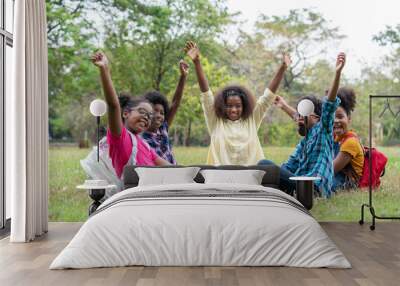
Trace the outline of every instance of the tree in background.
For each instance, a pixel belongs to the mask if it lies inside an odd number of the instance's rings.
[[[382,46],[388,46],[392,48],[391,52],[382,59],[382,63],[378,66],[371,66],[366,68],[363,73],[364,77],[359,84],[365,95],[372,94],[400,94],[400,87],[399,83],[400,75],[400,64],[399,60],[400,52],[400,24],[393,26],[387,26],[385,30],[374,36],[372,39]],[[387,100],[381,100],[374,100],[373,110],[374,118],[374,136],[378,144],[400,144],[400,119],[398,115],[400,115],[400,100],[390,100],[391,111],[387,109],[384,115],[382,112],[386,108]],[[361,106],[367,111],[368,103],[367,102]],[[366,95],[365,101],[368,100]]]
[[[87,99],[100,91],[98,77],[88,60],[88,56],[96,49],[100,48],[106,50],[112,62],[113,78],[119,91],[127,90],[138,96],[148,89],[155,89],[167,94],[175,89],[177,79],[174,68],[183,54],[182,49],[187,39],[200,39],[203,44],[212,47],[208,49],[212,55],[215,38],[222,33],[223,29],[231,20],[232,15],[228,14],[224,0],[178,1],[165,1],[79,0],[49,0],[47,4],[49,55],[49,79],[50,133],[53,138],[72,137],[76,140],[82,139],[88,126],[82,122],[90,121]],[[94,7],[101,12],[93,14]],[[73,118],[87,117],[78,121]]]
[[[48,43],[49,89],[49,130],[51,138],[73,137],[76,140],[83,139],[85,127],[80,128],[80,123],[70,118],[87,113],[82,111],[88,109],[88,106],[84,105],[85,99],[85,95],[91,95],[98,87],[98,82],[96,72],[91,66],[87,59],[89,54],[93,51],[94,47],[91,43],[95,36],[93,24],[86,16],[88,6],[93,1],[77,0],[61,0],[55,1],[46,1]]]
[[[257,35],[260,36],[265,46],[274,51],[274,55],[278,58],[281,56],[276,51],[285,51],[292,55],[293,63],[285,74],[283,85],[285,89],[290,90],[296,82],[304,80],[305,76],[305,72],[315,59],[320,57],[325,54],[328,47],[344,37],[339,32],[339,27],[331,27],[330,23],[318,12],[306,8],[302,9],[289,10],[288,15],[280,16],[275,16],[261,15],[260,20],[256,22],[257,31]]]
[[[323,96],[325,90],[329,87],[334,70],[327,61],[322,59],[326,54],[327,47],[340,41],[344,36],[340,34],[337,27],[333,27],[321,14],[310,9],[289,10],[287,15],[279,16],[272,16],[262,15],[256,23],[256,30],[254,34],[241,32],[238,37],[237,46],[231,49],[233,73],[246,79],[247,83],[254,91],[257,96],[262,94],[269,79],[273,76],[273,72],[279,64],[282,52],[289,52],[294,62],[285,73],[283,84],[278,93],[283,96],[295,107],[299,98],[304,95],[312,94]],[[286,144],[294,144],[298,140],[293,122],[278,110],[271,109],[259,131],[259,135],[263,140],[264,144],[275,144],[279,142]]]
[[[177,83],[179,73],[176,68],[178,63],[184,56],[183,50],[184,44],[187,40],[198,40],[212,59],[218,59],[219,47],[215,40],[224,30],[227,25],[232,22],[233,15],[229,14],[223,0],[212,1],[204,0],[199,1],[178,0],[176,1],[111,1],[112,6],[105,6],[106,14],[111,15],[106,21],[108,24],[105,30],[105,48],[113,55],[112,59],[113,77],[118,90],[128,90],[135,95],[139,95],[150,89],[159,90],[171,99]],[[191,88],[195,80],[189,78],[187,83],[182,102],[171,132],[175,136],[173,141],[176,145],[178,142],[187,146],[191,143],[192,134],[195,133],[198,139],[196,144],[206,140],[198,133],[199,129],[204,130],[200,126],[202,114],[198,100],[198,93],[196,89]]]
[[[173,86],[169,86],[171,71],[183,56],[182,48],[187,40],[192,39],[197,40],[201,43],[212,46],[215,40],[232,20],[232,16],[228,12],[224,0],[186,0],[164,1],[136,1],[114,0],[109,2],[110,6],[104,6],[104,10],[110,15],[107,19],[105,48],[120,55],[122,50],[129,61],[124,58],[119,58],[125,65],[129,63],[130,67],[128,71],[117,63],[114,69],[118,78],[122,79],[130,74],[146,77],[146,80],[135,79],[138,85],[130,87],[133,93],[140,93],[147,89],[153,89],[168,93]]]
[[[51,138],[56,139],[67,137],[77,141],[85,137],[94,138],[93,119],[88,110],[91,99],[102,98],[98,75],[87,58],[97,49],[104,49],[111,62],[111,71],[117,91],[130,91],[135,97],[153,89],[159,90],[171,99],[179,77],[177,64],[184,56],[182,49],[186,40],[195,40],[202,48],[206,71],[213,89],[232,81],[237,81],[249,87],[257,96],[261,95],[280,60],[282,50],[292,54],[293,64],[286,73],[283,84],[278,93],[294,106],[300,96],[310,94],[323,95],[331,80],[333,67],[324,59],[327,50],[335,49],[334,45],[344,37],[335,26],[330,23],[319,13],[311,9],[297,9],[280,16],[262,15],[257,22],[254,33],[241,32],[233,39],[226,31],[236,23],[236,15],[228,12],[225,0],[152,0],[148,1],[122,0],[47,0],[49,68],[49,129]],[[367,138],[368,130],[366,123],[368,107],[368,93],[394,93],[399,85],[392,82],[394,78],[400,78],[400,25],[385,28],[386,30],[373,37],[379,44],[393,47],[393,51],[378,65],[365,66],[360,79],[353,79],[345,83],[356,89],[358,105],[353,115],[353,127],[361,137]],[[193,71],[191,68],[181,105],[171,131],[175,144],[192,145],[207,145],[209,140],[200,106],[199,93]],[[294,145],[298,140],[293,122],[278,110],[272,108],[259,132],[265,144],[283,144]],[[384,118],[376,121],[378,143],[400,142],[396,121]],[[374,112],[379,114],[385,103],[377,103]]]

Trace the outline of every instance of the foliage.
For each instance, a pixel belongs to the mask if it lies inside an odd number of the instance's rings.
[[[46,1],[48,43],[49,83],[49,124],[50,136],[54,138],[59,138],[65,136],[72,136],[76,139],[82,138],[83,130],[76,132],[70,129],[80,129],[74,120],[69,120],[73,112],[77,114],[82,114],[87,107],[75,103],[86,94],[90,94],[98,85],[98,80],[87,59],[89,54],[93,51],[93,47],[90,41],[94,38],[92,23],[87,20],[85,8],[90,1],[67,0],[63,1]]]
[[[400,44],[400,24],[399,24],[394,27],[390,26],[386,26],[386,29],[383,31],[374,36],[373,39],[383,46],[389,45]]]
[[[186,41],[190,39],[196,40],[204,47],[205,55],[209,54],[213,57],[217,55],[213,47],[214,39],[223,32],[224,27],[233,20],[233,15],[229,14],[223,0],[179,1],[82,1],[74,0],[58,1],[52,0],[47,3],[49,54],[49,100],[50,134],[52,138],[60,138],[64,136],[71,136],[76,140],[82,139],[86,132],[92,133],[90,116],[88,112],[88,104],[100,91],[97,69],[92,66],[88,59],[95,49],[102,48],[106,51],[112,62],[112,75],[117,91],[128,91],[135,95],[140,95],[152,88],[169,95],[173,93],[179,75],[176,68],[178,62],[184,55],[182,49]],[[100,16],[96,18],[88,12],[97,4]],[[178,117],[188,117],[187,115],[178,113]],[[192,103],[186,108],[193,108]],[[194,94],[194,87],[190,93]],[[183,125],[180,129],[187,127]],[[193,81],[189,84],[194,85]]]
[[[111,16],[107,23],[105,47],[111,51],[121,48],[128,52],[132,52],[136,56],[130,56],[130,61],[123,61],[124,65],[130,65],[126,74],[133,74],[137,77],[147,77],[144,86],[134,87],[138,93],[151,88],[164,92],[171,91],[171,86],[165,84],[170,81],[163,79],[169,76],[173,68],[183,56],[182,50],[186,41],[191,39],[201,43],[213,42],[222,32],[224,27],[231,22],[231,16],[227,11],[224,1],[219,0],[213,1],[204,0],[148,1],[135,1],[113,0],[111,6],[104,6],[105,11]]]
[[[153,0],[149,1],[113,0],[48,0],[47,5],[49,76],[49,131],[52,139],[71,138],[76,142],[87,136],[95,139],[93,119],[88,112],[89,102],[94,98],[102,97],[98,71],[87,58],[97,49],[104,49],[111,61],[111,70],[114,84],[118,92],[128,91],[137,97],[151,89],[159,90],[171,100],[179,78],[178,63],[185,56],[182,50],[184,43],[189,39],[197,41],[202,53],[202,59],[213,91],[234,80],[247,86],[259,97],[272,78],[281,61],[281,51],[291,53],[293,64],[287,72],[278,93],[294,106],[302,95],[313,94],[322,97],[331,84],[334,68],[332,63],[324,59],[327,49],[333,48],[344,36],[315,9],[301,9],[291,10],[285,15],[262,15],[257,22],[254,33],[239,32],[237,38],[228,40],[225,31],[235,23],[236,15],[228,13],[226,0]],[[393,47],[392,52],[382,59],[380,65],[366,66],[360,78],[349,81],[344,78],[341,85],[348,85],[356,90],[358,103],[352,118],[352,127],[367,143],[368,133],[368,95],[375,93],[393,93],[400,91],[400,84],[392,82],[394,78],[400,78],[400,29],[398,25],[386,29],[373,38],[380,44]],[[170,132],[174,145],[207,145],[209,140],[199,100],[199,92],[195,72],[191,68],[184,92],[182,103]],[[271,108],[259,132],[261,141],[267,144],[286,144],[294,147],[298,140],[294,124],[282,111]],[[400,132],[397,121],[388,116],[378,117],[386,102],[374,101],[374,140],[379,143],[400,143]],[[107,121],[102,117],[103,125]]]
[[[312,59],[326,53],[326,49],[329,45],[345,37],[339,33],[338,27],[330,27],[330,23],[318,12],[311,9],[303,8],[305,9],[298,9],[290,10],[288,15],[280,16],[275,16],[261,15],[261,19],[255,24],[258,29],[257,35],[261,37],[267,46],[275,51],[276,58],[280,56],[280,52],[287,52],[291,54],[293,59],[293,64],[285,74],[284,85],[285,89],[290,89],[296,80],[304,80],[304,73],[308,66],[312,63]]]

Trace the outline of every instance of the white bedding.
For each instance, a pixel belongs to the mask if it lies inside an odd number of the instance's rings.
[[[231,184],[195,184],[187,184],[156,186],[144,186],[129,189],[115,195],[103,203],[99,208],[98,213],[89,218],[68,245],[51,264],[50,269],[108,267],[134,265],[157,266],[280,266],[350,268],[350,264],[313,217],[296,207],[274,197],[280,196],[291,202],[299,204],[295,199],[277,190],[260,186]],[[220,191],[262,191],[273,199],[266,199],[255,197],[237,197],[233,196],[221,197],[192,197],[188,196],[165,198],[145,198],[121,200],[121,198],[145,194],[136,192],[155,191],[165,192],[169,190],[194,191],[202,193]]]

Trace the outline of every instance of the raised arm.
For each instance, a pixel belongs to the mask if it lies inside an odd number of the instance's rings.
[[[180,76],[179,81],[173,97],[167,120],[168,126],[171,126],[177,111],[180,105],[186,80],[189,71],[189,67],[187,63],[182,60],[179,62]]]
[[[283,58],[282,63],[279,68],[274,77],[267,88],[265,89],[264,94],[257,99],[256,105],[253,112],[253,117],[255,121],[257,128],[259,128],[266,113],[268,109],[272,106],[276,96],[275,93],[278,88],[281,81],[283,77],[284,73],[291,62],[289,55],[283,54]]]
[[[343,68],[345,64],[346,58],[345,54],[344,53],[340,53],[337,58],[336,63],[336,70],[334,79],[331,87],[328,93],[327,97],[329,101],[335,101],[340,82],[341,74]]]
[[[277,90],[283,78],[285,72],[288,67],[289,65],[290,67],[291,61],[290,56],[286,54],[283,54],[283,56],[282,63],[278,69],[278,70],[273,78],[269,84],[268,89],[273,92],[274,94]]]
[[[98,67],[100,71],[101,81],[103,89],[105,95],[105,99],[108,107],[108,121],[110,132],[114,135],[119,136],[121,133],[122,120],[121,117],[121,110],[117,94],[114,88],[111,77],[109,66],[109,62],[107,58],[104,53],[100,52],[96,52],[91,58],[91,62]]]
[[[186,53],[191,59],[195,67],[195,71],[197,76],[198,81],[201,92],[207,92],[209,89],[208,81],[207,80],[200,61],[200,52],[195,42],[190,41],[188,42],[187,42],[185,47],[184,49]]]
[[[336,98],[338,89],[340,82],[341,73],[344,66],[346,58],[344,53],[340,53],[337,58],[336,63],[336,70],[334,79],[331,87],[328,92],[327,97],[327,101],[323,103],[322,107],[321,122],[326,132],[331,133],[333,132],[333,126],[335,114],[336,109],[339,103]]]
[[[295,117],[297,113],[296,109],[292,107],[285,101],[283,97],[277,95],[274,101],[274,104],[286,113],[290,118],[295,120],[296,119]]]

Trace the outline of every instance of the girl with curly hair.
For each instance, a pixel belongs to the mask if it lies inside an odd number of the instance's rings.
[[[334,127],[335,149],[335,158],[333,162],[335,175],[333,185],[333,190],[355,188],[358,186],[359,179],[362,175],[364,160],[364,153],[358,137],[356,133],[350,129],[351,121],[352,117],[351,116],[356,104],[356,96],[354,90],[346,87],[342,87],[338,91],[337,95],[341,102],[335,113]]]
[[[257,99],[254,96],[248,89],[240,85],[229,85],[224,87],[214,96],[210,89],[200,61],[200,50],[194,42],[186,42],[185,51],[193,62],[201,92],[201,102],[205,117],[206,123],[211,139],[207,160],[207,164],[218,165],[253,165],[265,157],[259,140],[257,132],[267,111],[272,104],[275,98],[274,94],[277,90],[287,68],[291,62],[289,55],[284,55],[282,63],[273,79],[262,96]]]
[[[118,97],[113,85],[110,71],[109,62],[105,54],[101,52],[96,52],[91,58],[92,63],[99,68],[101,80],[107,106],[108,123],[107,138],[107,142],[109,146],[109,153],[114,168],[118,177],[122,176],[124,166],[128,164],[146,166],[170,165],[170,163],[158,156],[154,150],[150,148],[144,140],[138,135],[147,130],[150,126],[153,115],[153,107],[146,99],[133,99],[128,96]]]

